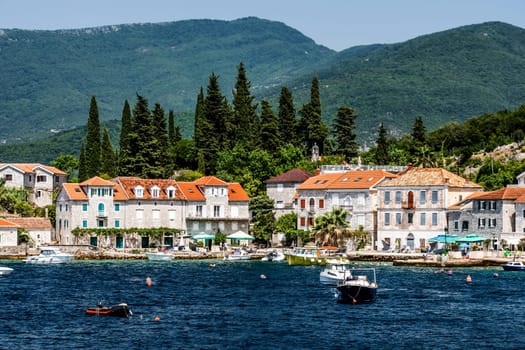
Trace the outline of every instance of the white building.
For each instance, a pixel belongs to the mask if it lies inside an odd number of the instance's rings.
[[[175,244],[176,232],[194,235],[203,232],[214,234],[218,231],[228,234],[241,230],[248,231],[249,225],[249,215],[248,208],[249,198],[239,183],[227,183],[217,178],[209,176],[190,182],[180,182],[162,179],[142,179],[134,177],[119,177],[110,181],[95,177],[78,184],[63,184],[56,201],[56,228],[57,236],[62,244],[90,244],[96,246],[121,248],[148,247],[152,242],[150,235],[141,236],[134,234],[118,234],[120,228],[129,231],[133,229],[165,228],[166,233],[160,238],[163,244],[171,246]],[[73,234],[74,228],[89,229],[89,237],[80,237]],[[105,230],[106,234],[96,235],[96,228]],[[109,229],[115,229],[113,235],[108,235]]]
[[[10,221],[0,218],[0,247],[16,247],[18,244],[18,226],[14,223]]]
[[[20,164],[0,164],[0,178],[5,179],[5,184],[7,187],[24,189],[28,191],[29,195],[28,202],[38,207],[44,207],[53,204],[53,192],[59,188],[62,184],[67,182],[68,174],[54,167],[40,164]]]

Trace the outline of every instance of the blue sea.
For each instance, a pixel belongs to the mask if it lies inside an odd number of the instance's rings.
[[[434,349],[525,349],[525,272],[504,272],[501,268],[455,269],[452,275],[436,273],[434,268],[394,267],[388,264],[360,264],[376,267],[379,287],[376,301],[370,304],[348,305],[337,303],[335,288],[319,285],[320,267],[289,266],[285,263],[253,261],[242,262],[198,261],[153,262],[149,261],[78,261],[62,266],[27,265],[22,262],[0,261],[0,265],[15,268],[11,275],[0,277],[0,349]],[[107,304],[127,303],[134,313],[129,319],[86,315],[85,308],[96,306],[100,302]],[[149,288],[144,281],[150,276],[154,284]],[[471,275],[472,283],[466,284],[466,275]]]

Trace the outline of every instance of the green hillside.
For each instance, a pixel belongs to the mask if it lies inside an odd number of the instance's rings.
[[[255,18],[246,18],[233,21],[195,20],[156,24],[120,25],[86,29],[52,31],[0,30],[0,139],[8,142],[27,141],[48,135],[51,129],[62,130],[85,124],[91,96],[96,95],[102,121],[119,118],[125,98],[133,101],[138,92],[153,103],[158,102],[167,110],[183,111],[194,108],[199,88],[207,84],[209,75],[213,72],[220,77],[220,83],[225,94],[232,90],[238,64],[243,60],[255,90],[282,84],[293,77],[311,73],[315,67],[333,58],[336,53],[315,43],[297,31],[281,23]]]

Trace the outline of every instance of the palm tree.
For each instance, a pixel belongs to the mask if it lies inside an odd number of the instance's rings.
[[[321,245],[344,246],[344,239],[349,231],[348,226],[347,216],[350,214],[343,209],[339,208],[335,208],[330,212],[317,218],[316,219],[313,229],[316,242],[320,243]]]

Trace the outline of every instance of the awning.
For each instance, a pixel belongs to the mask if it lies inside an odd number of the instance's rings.
[[[196,235],[191,237],[194,240],[205,240],[214,239],[215,237],[214,235],[210,235],[206,233],[200,233]]]
[[[252,236],[242,231],[238,231],[234,233],[229,235],[226,237],[227,239],[242,240],[252,240],[256,239]]]
[[[466,236],[458,238],[456,241],[460,243],[481,242],[482,242],[486,239],[483,237],[481,237],[476,234],[470,234]]]
[[[439,236],[433,237],[429,239],[428,240],[429,243],[456,243],[457,239],[459,238],[458,236],[454,234],[450,235],[440,234]]]

